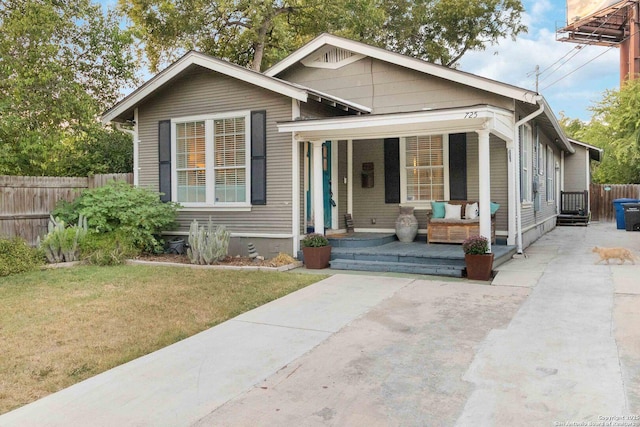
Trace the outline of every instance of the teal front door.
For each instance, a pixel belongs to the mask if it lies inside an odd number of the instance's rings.
[[[325,228],[332,228],[332,208],[336,206],[336,204],[333,198],[332,185],[331,178],[332,174],[331,155],[331,141],[323,142],[323,150],[322,148],[323,157],[322,161],[323,167],[323,190],[324,194],[323,198],[324,204],[324,218]]]

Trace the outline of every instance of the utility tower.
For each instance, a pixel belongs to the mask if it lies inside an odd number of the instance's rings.
[[[639,0],[567,0],[567,26],[557,30],[557,40],[587,45],[614,46],[620,48],[620,84],[629,79],[635,79],[640,77],[640,20]]]

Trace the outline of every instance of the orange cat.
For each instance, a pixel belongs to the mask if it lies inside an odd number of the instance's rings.
[[[618,259],[620,260],[619,264],[623,264],[627,260],[631,261],[632,264],[635,264],[634,260],[635,256],[631,252],[630,250],[623,248],[604,248],[595,246],[592,251],[599,254],[600,258],[596,263],[597,264],[605,259],[607,264],[609,264],[609,259]]]

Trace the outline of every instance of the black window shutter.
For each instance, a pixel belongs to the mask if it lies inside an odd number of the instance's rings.
[[[171,120],[159,121],[158,140],[159,158],[159,192],[162,193],[160,197],[162,202],[166,202],[171,201]]]
[[[251,204],[256,205],[266,205],[266,136],[266,111],[251,111]]]
[[[466,133],[449,134],[449,176],[450,200],[467,200],[467,160]]]
[[[385,203],[400,203],[400,163],[399,140],[398,138],[390,138],[384,140],[384,164],[385,186]]]

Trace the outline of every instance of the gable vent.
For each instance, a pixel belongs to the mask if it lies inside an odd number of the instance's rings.
[[[347,59],[354,55],[354,53],[350,51],[336,47],[336,48],[330,50],[322,54],[318,59],[318,61],[328,63],[337,63]]]
[[[351,51],[334,46],[326,46],[313,54],[311,55],[301,61],[304,66],[316,68],[326,68],[337,69],[365,57],[364,55],[355,53]]]

